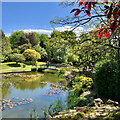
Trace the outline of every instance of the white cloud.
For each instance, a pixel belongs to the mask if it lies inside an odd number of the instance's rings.
[[[22,30],[26,33],[32,32],[36,32],[40,34],[47,34],[49,37],[50,35],[53,31],[53,30],[57,30],[61,32],[64,31],[69,30],[73,30],[74,27],[70,26],[64,26],[62,27],[57,27],[53,29],[53,27],[51,30],[37,29],[24,29]],[[88,32],[96,28],[88,28],[86,31],[86,29],[82,27],[78,27],[72,32],[75,32],[77,36],[81,35],[79,34],[83,32]],[[6,33],[6,35],[8,38],[11,34],[12,33]],[[17,30],[16,29],[16,31],[17,31]],[[15,31],[14,30],[14,32],[15,32]]]
[[[11,34],[12,33],[5,33],[5,34],[8,38]]]
[[[78,37],[82,32],[88,32],[96,28],[88,28],[88,29],[86,29],[82,27],[78,27],[74,29],[74,27],[72,26],[57,27],[57,28],[55,28],[55,30],[61,31],[61,32],[66,30],[73,30],[73,32],[75,32]],[[73,29],[74,29],[74,30]]]
[[[52,31],[53,30],[49,30],[37,29],[24,29],[23,31],[27,33],[31,32],[35,32],[41,34],[46,34],[50,35]]]

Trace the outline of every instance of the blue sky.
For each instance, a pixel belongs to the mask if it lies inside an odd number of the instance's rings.
[[[50,23],[48,23],[56,17],[54,16],[64,17],[70,15],[70,12],[72,8],[61,8],[61,6],[59,6],[59,2],[3,2],[2,5],[2,29],[4,32],[4,33],[8,35],[9,34],[17,30],[24,30],[28,32],[34,30],[43,30],[43,32],[47,32],[44,30],[52,30],[52,27]],[[60,26],[56,26],[54,27],[58,27]]]
[[[28,2],[31,0],[27,0],[27,2],[23,2],[19,2],[16,0],[10,0],[8,1],[13,1],[11,2],[7,2],[8,0],[4,0],[3,0],[2,5],[2,29],[6,36],[10,36],[11,34],[12,33],[18,30],[22,30],[27,33],[30,32],[36,32],[40,34],[46,34],[50,35],[53,30],[52,25],[50,22],[52,20],[56,17],[65,18],[65,16],[72,16],[75,14],[70,14],[70,12],[73,8],[73,6],[64,8],[62,8],[62,6],[58,5],[61,3],[59,2]],[[72,26],[68,26],[63,27],[60,25],[54,25],[54,28],[59,31],[70,30]],[[86,32],[86,29],[82,27],[78,27],[74,32],[78,35],[82,32]],[[48,1],[52,1],[50,0],[45,0]],[[18,2],[13,2],[14,1],[16,1]],[[87,29],[88,31],[90,30],[88,29]],[[60,0],[55,0],[58,1]],[[38,0],[34,0],[36,1]],[[91,28],[90,29],[91,31]]]

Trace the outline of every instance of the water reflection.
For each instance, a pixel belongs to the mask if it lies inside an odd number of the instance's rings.
[[[35,105],[37,110],[41,113],[44,113],[39,109],[45,105],[48,106],[52,103],[56,103],[55,102],[57,99],[57,97],[61,97],[65,100],[62,101],[65,101],[66,97],[66,87],[65,87],[67,84],[64,78],[59,78],[57,75],[49,73],[39,74],[41,73],[33,73],[29,72],[31,73],[22,73],[8,74],[4,75],[3,73],[2,88],[2,98],[5,102],[5,106],[1,106],[5,109],[2,113],[4,118],[15,118],[13,117],[19,118],[24,116],[24,118],[28,117],[29,116],[28,112],[30,112]],[[26,100],[31,98],[33,101],[34,102],[27,104],[29,103],[25,104],[24,103]],[[10,100],[12,101],[8,103],[8,100]],[[21,112],[23,111],[24,108],[25,113]],[[18,100],[15,98],[19,97],[19,99]],[[21,105],[18,104],[20,103]],[[9,107],[4,107],[7,106]],[[15,99],[12,99],[13,98]]]

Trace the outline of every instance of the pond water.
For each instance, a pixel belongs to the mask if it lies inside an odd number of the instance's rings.
[[[2,106],[2,118],[30,118],[30,112],[31,114],[34,108],[37,112],[40,118],[42,118],[44,117],[43,112],[41,109],[42,108],[48,108],[51,103],[55,104],[56,103],[57,103],[59,97],[61,99],[65,108],[65,102],[67,95],[68,88],[64,86],[67,84],[64,78],[62,78],[58,77],[58,75],[51,73],[35,73],[29,72],[27,73],[17,73],[3,74],[2,87],[2,99],[3,97]]]

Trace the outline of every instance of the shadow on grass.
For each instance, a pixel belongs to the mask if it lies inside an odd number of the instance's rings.
[[[20,67],[22,65],[18,64],[7,64],[8,66],[13,67]]]

